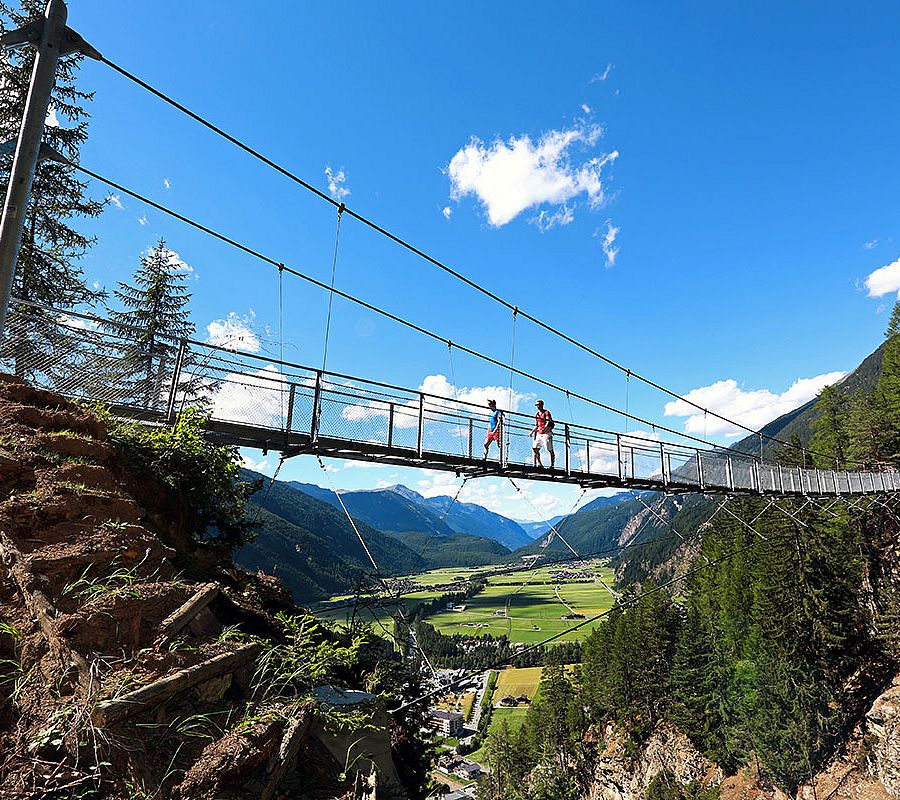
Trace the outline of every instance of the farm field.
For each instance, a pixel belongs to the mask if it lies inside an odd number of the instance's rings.
[[[528,708],[524,707],[518,708],[494,708],[488,730],[489,733],[497,730],[501,723],[505,720],[511,734],[515,735],[524,724]],[[486,755],[483,743],[482,746],[465,757],[483,765],[486,763]]]
[[[536,570],[488,577],[485,589],[465,602],[465,612],[441,611],[426,620],[443,634],[506,636],[513,642],[531,644],[559,634],[559,641],[576,641],[584,638],[600,621],[571,630],[584,620],[564,620],[561,616],[574,612],[589,617],[612,608],[612,598],[597,578],[609,584],[613,582],[612,570],[600,559],[576,566],[568,565],[566,571],[561,572],[559,567],[542,567]],[[416,603],[436,597],[442,593],[429,587],[453,583],[480,573],[490,568],[442,568],[407,577],[422,586],[422,590],[403,596],[403,607],[409,609]],[[393,606],[371,608],[358,608],[357,618],[384,636],[381,624],[392,631]],[[343,608],[332,612],[325,610],[316,615],[324,619],[347,622],[352,614],[352,608]],[[332,600],[352,600],[351,596],[341,596]]]
[[[554,567],[546,567],[530,572],[491,576],[485,589],[466,601],[466,610],[461,612],[443,611],[428,618],[428,622],[444,634],[461,633],[475,635],[507,636],[512,642],[535,643],[553,635],[562,634],[557,641],[572,641],[584,638],[599,621],[571,631],[581,620],[563,620],[562,615],[574,612],[589,617],[612,608],[612,597],[599,582],[582,582],[584,573],[597,576],[610,585],[613,580],[612,572],[605,563],[598,561],[579,573],[579,580],[553,579]]]
[[[496,688],[494,694],[494,705],[498,704],[501,698],[509,695],[515,697],[522,695],[527,696],[529,700],[533,700],[537,691],[543,668],[539,667],[530,667],[528,668],[507,668],[499,671]]]

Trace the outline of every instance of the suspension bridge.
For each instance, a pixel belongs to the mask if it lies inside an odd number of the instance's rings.
[[[207,416],[210,436],[233,445],[279,451],[284,457],[305,454],[449,471],[465,476],[490,475],[596,487],[779,496],[844,496],[891,493],[900,490],[900,475],[895,471],[817,469],[772,463],[655,423],[522,370],[515,365],[515,326],[519,318],[636,381],[739,430],[799,451],[805,464],[810,453],[730,419],[625,366],[525,310],[346,205],[99,52],[68,26],[64,0],[49,0],[44,18],[0,37],[2,47],[32,46],[36,51],[32,79],[10,172],[0,232],[0,367],[71,398],[108,404],[116,413],[153,425],[172,424],[181,408],[199,405]],[[146,334],[95,316],[9,299],[24,220],[35,170],[42,159],[51,159],[148,206],[278,271],[279,287],[285,274],[330,292],[322,369],[187,339],[168,338],[165,331],[154,331],[149,348]],[[59,57],[76,52],[95,60],[336,209],[337,219],[330,284],[313,276],[50,149],[42,139]],[[467,354],[529,380],[554,391],[688,442],[684,444],[592,427],[574,419],[558,422],[554,431],[554,464],[535,467],[531,441],[532,418],[509,409],[505,413],[499,452],[485,459],[481,452],[491,410],[472,403],[393,385],[374,378],[346,375],[326,370],[332,301],[337,296],[449,347]],[[340,225],[345,215],[508,311],[512,314],[513,356],[509,363],[460,343],[336,287]]]
[[[223,443],[281,453],[286,457],[304,454],[447,471],[470,477],[493,475],[598,488],[609,487],[666,491],[670,493],[719,491],[731,494],[782,496],[844,496],[892,492],[900,489],[900,474],[894,471],[842,471],[783,466],[724,448],[700,448],[591,427],[571,420],[557,422],[553,431],[555,465],[534,466],[532,442],[533,417],[511,411],[505,411],[499,444],[485,460],[482,450],[492,411],[486,406],[356,376],[340,374],[185,338],[158,336],[149,350],[142,331],[95,316],[15,301],[0,350],[0,369],[27,377],[33,383],[69,398],[108,405],[116,414],[149,424],[171,424],[186,407],[197,407],[207,416],[210,435]]]

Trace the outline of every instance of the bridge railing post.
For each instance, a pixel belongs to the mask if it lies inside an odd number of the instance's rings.
[[[166,409],[166,420],[169,425],[175,424],[175,410],[176,398],[182,370],[184,362],[184,358],[187,346],[186,340],[182,338],[179,342],[175,365],[169,390]]]
[[[729,454],[726,458],[726,479],[728,488],[733,491],[734,489],[734,479],[733,464],[732,459]]]
[[[784,477],[782,465],[779,462],[778,466],[778,481],[780,493],[783,494],[785,493],[784,484]]]
[[[586,438],[585,443],[585,458],[584,471],[589,474],[591,470],[590,463],[591,465],[590,452],[590,440]],[[622,475],[622,471],[620,466],[619,475],[621,481]]]
[[[701,454],[699,448],[696,452],[696,458],[698,473],[698,483],[701,489],[705,488],[703,468],[702,459]]]
[[[316,374],[311,417],[310,436],[311,442],[317,442],[319,435],[321,404],[322,376],[322,371],[317,369]]]
[[[418,423],[417,436],[417,455],[420,459],[423,453],[424,431],[424,394],[420,392],[419,397]]]
[[[666,455],[664,443],[660,442],[659,448],[660,454],[661,474],[664,487],[668,487],[669,479],[671,477],[667,474],[666,463]]]
[[[292,429],[294,405],[295,401],[296,385],[292,382],[289,387],[288,398],[284,428],[284,444],[287,446],[290,433]]]
[[[570,438],[570,429],[568,424],[565,424],[564,428],[565,448],[565,469],[566,475],[571,475],[570,449],[571,445]]]
[[[468,421],[468,434],[467,451],[469,459],[473,458],[473,430],[474,424],[471,418]],[[501,422],[501,436],[503,435],[502,426]]]
[[[389,448],[393,446],[393,436],[394,422],[395,406],[393,402],[389,404],[387,435],[387,441],[386,443]]]

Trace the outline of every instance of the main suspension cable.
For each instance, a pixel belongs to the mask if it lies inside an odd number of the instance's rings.
[[[681,438],[715,449],[721,449],[719,445],[688,433],[671,428],[621,410],[584,395],[580,394],[469,347],[462,345],[395,314],[354,296],[302,272],[258,251],[183,214],[179,213],[79,164],[67,161],[75,169],[102,183],[237,249],[259,260],[320,288],[439,342],[446,344],[450,343],[459,350],[499,368],[512,371],[516,375],[533,381],[562,394],[569,393],[573,397],[601,409]]]
[[[635,372],[546,322],[520,309],[514,304],[456,270],[365,216],[347,207],[310,183],[181,103],[106,57],[100,56],[99,60],[115,71],[171,106],[326,202],[343,209],[348,215],[495,302],[511,310],[515,310],[530,322],[594,357],[676,400],[716,418],[750,434],[804,453],[810,451],[789,441],[774,437],[740,423],[701,405],[645,376]]]

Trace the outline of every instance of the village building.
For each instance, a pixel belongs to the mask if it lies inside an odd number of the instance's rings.
[[[457,736],[463,731],[464,717],[462,713],[437,709],[432,709],[430,722],[432,727],[444,736],[451,737]]]

